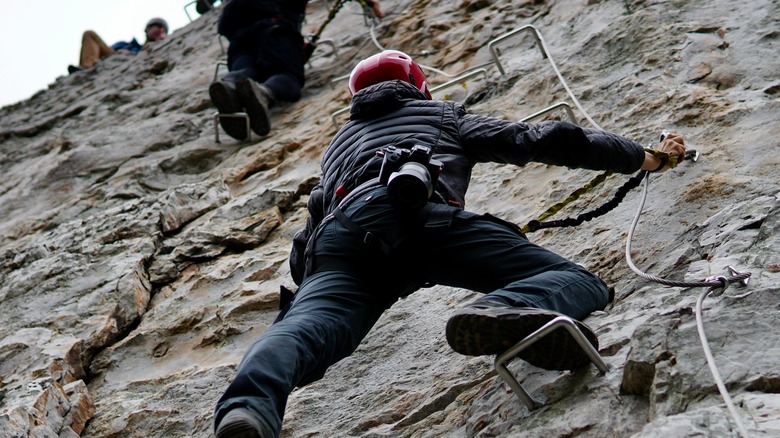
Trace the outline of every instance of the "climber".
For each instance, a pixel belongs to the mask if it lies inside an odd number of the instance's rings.
[[[135,54],[150,43],[164,39],[168,35],[169,29],[167,22],[161,18],[152,18],[146,23],[145,32],[146,40],[143,46],[134,38],[129,42],[121,41],[116,43],[109,47],[98,34],[91,30],[83,32],[79,66],[70,65],[68,69],[71,74],[93,65],[99,60],[105,58],[118,52],[127,52]]]
[[[321,379],[329,366],[351,354],[384,311],[404,295],[434,284],[474,290],[485,295],[455,311],[446,324],[446,340],[456,352],[467,355],[498,355],[562,313],[578,321],[607,305],[610,298],[606,283],[583,267],[528,241],[516,226],[491,215],[472,213],[463,208],[472,168],[478,162],[492,162],[522,166],[532,161],[553,165],[628,173],[641,169],[662,173],[670,167],[665,160],[644,151],[638,143],[614,134],[554,120],[537,124],[517,123],[467,113],[462,105],[449,101],[433,101],[422,69],[403,52],[385,51],[359,62],[348,79],[352,97],[350,121],[337,133],[323,155],[321,179],[310,194],[306,227],[295,235],[290,260],[291,273],[299,289],[271,326],[253,342],[214,412],[217,438],[244,431],[246,436],[278,436],[287,398],[293,389]],[[520,358],[544,369],[564,370],[581,368],[590,361],[566,330],[556,330],[518,354]],[[671,133],[657,148],[671,156],[684,157],[684,138]],[[576,324],[596,348],[599,340],[584,323]]]
[[[301,31],[308,0],[230,0],[223,8],[218,25],[218,33],[228,38],[228,73],[210,85],[209,90],[210,98],[220,114],[244,112],[248,114],[252,131],[261,136],[267,135],[272,127],[268,110],[280,101],[295,102],[299,100],[304,82],[304,42]],[[221,116],[220,123],[227,134],[236,139],[243,140],[249,137],[244,120]],[[377,0],[369,0],[377,17],[383,16]]]

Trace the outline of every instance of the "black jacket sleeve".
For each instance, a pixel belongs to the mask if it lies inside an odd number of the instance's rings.
[[[314,231],[324,217],[324,195],[322,186],[318,184],[312,190],[307,206],[309,211],[309,215],[307,219],[305,228],[298,231],[293,238],[293,243],[289,260],[290,266],[291,274],[296,285],[300,286],[303,280],[305,273],[305,267],[306,249],[308,242]]]
[[[512,164],[522,166],[531,161],[560,166],[627,173],[631,173],[639,169],[644,159],[644,151],[640,145],[624,137],[604,131],[580,127],[567,122],[553,121],[543,122],[538,124],[516,123],[494,118],[469,114],[464,114],[459,121],[459,129],[462,143],[465,151],[474,162],[492,162]]]

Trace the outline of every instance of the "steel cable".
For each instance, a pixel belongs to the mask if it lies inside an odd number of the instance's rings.
[[[748,434],[746,429],[740,418],[735,406],[715,364],[714,358],[710,349],[703,325],[702,310],[704,299],[716,290],[716,287],[711,287],[702,293],[697,300],[695,312],[696,316],[697,328],[701,343],[706,359],[709,368],[712,376],[723,399],[743,438],[747,438]]]
[[[684,282],[667,280],[644,272],[637,268],[631,257],[631,246],[633,235],[645,205],[649,184],[649,174],[645,176],[643,190],[640,203],[629,230],[626,247],[626,260],[632,271],[641,277],[664,285],[678,287],[709,287],[706,291],[699,296],[696,305],[696,316],[697,330],[707,363],[712,376],[732,418],[736,424],[740,434],[744,438],[748,437],[747,431],[741,420],[738,412],[716,366],[703,326],[702,308],[704,299],[711,294],[720,289],[720,294],[734,281],[741,281],[746,282],[750,277],[751,273],[738,273],[729,267],[730,271],[737,274],[729,277],[720,276],[700,282]]]
[[[628,234],[625,254],[627,262],[631,270],[639,276],[648,280],[656,282],[667,286],[678,287],[711,287],[720,286],[724,288],[728,286],[728,283],[736,281],[744,281],[750,278],[751,273],[740,273],[727,277],[718,277],[723,280],[708,280],[697,282],[689,282],[668,280],[657,276],[646,273],[637,268],[633,261],[631,254],[631,248],[634,232],[641,216],[647,198],[649,183],[649,174],[646,174],[644,180],[643,191],[637,211],[634,217]]]

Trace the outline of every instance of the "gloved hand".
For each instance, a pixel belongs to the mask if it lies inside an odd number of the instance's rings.
[[[669,169],[674,167],[684,160],[686,151],[685,143],[684,139],[681,135],[673,133],[668,133],[661,142],[656,149],[645,149],[645,159],[641,167],[642,170],[647,170],[651,172],[664,172]]]

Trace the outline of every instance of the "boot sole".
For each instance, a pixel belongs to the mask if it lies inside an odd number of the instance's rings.
[[[267,106],[262,104],[258,97],[258,93],[262,93],[250,79],[244,79],[237,82],[237,93],[239,98],[245,107],[250,119],[250,125],[252,130],[259,136],[265,136],[271,131],[271,124]]]
[[[244,110],[238,102],[237,95],[231,95],[231,91],[222,82],[213,82],[209,88],[209,94],[212,101],[220,114],[231,114],[241,112]],[[240,118],[234,118],[220,117],[220,124],[225,132],[231,137],[238,140],[246,140],[249,134],[246,129],[246,124],[244,119]]]
[[[501,354],[553,319],[561,315],[555,312],[530,309],[517,310],[497,309],[463,309],[451,317],[447,323],[446,332],[448,343],[458,353],[472,356]],[[551,370],[572,370],[584,367],[590,363],[590,359],[565,328],[560,327],[541,338],[519,353],[518,357],[540,368]],[[579,328],[594,348],[598,349],[598,338],[585,324],[575,321]]]
[[[272,437],[271,433],[261,421],[248,414],[240,413],[231,415],[231,410],[223,419],[215,433],[215,438],[259,438]]]

